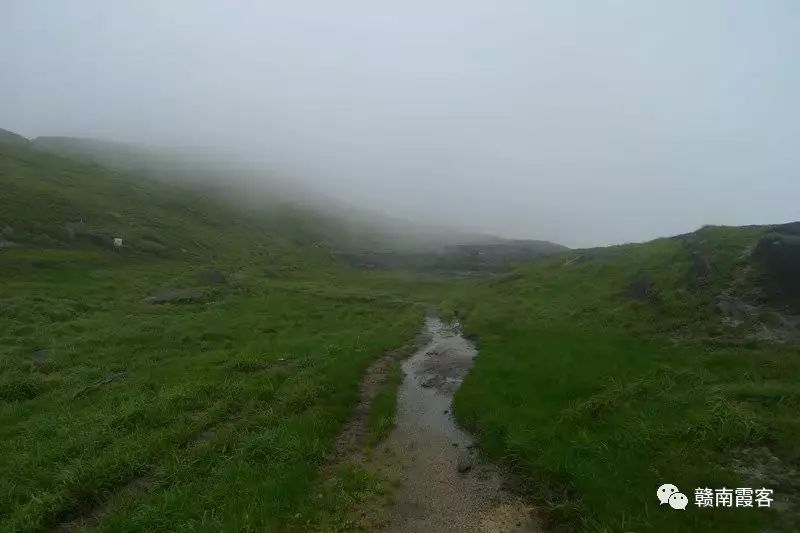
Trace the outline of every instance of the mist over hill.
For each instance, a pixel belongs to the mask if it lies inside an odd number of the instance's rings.
[[[180,245],[178,234],[169,239],[168,234],[185,229],[176,220],[166,225],[153,210],[163,204],[171,206],[171,216],[178,206],[188,212],[183,225],[192,226],[192,217],[212,217],[215,224],[238,226],[248,220],[256,233],[265,231],[294,245],[322,250],[352,265],[365,268],[407,268],[437,271],[490,271],[509,267],[513,262],[538,257],[561,249],[559,245],[538,241],[514,241],[391,217],[337,200],[313,190],[302,182],[276,178],[267,170],[254,168],[219,155],[131,145],[103,140],[63,137],[39,137],[30,141],[8,131],[5,137],[13,141],[5,152],[27,162],[22,168],[40,186],[27,189],[31,182],[16,182],[8,185],[17,188],[17,211],[25,204],[34,207],[21,216],[32,216],[41,205],[63,203],[62,194],[70,198],[60,220],[55,220],[58,210],[48,212],[49,228],[44,234],[51,238],[68,235],[73,239],[76,227],[85,239],[108,243],[113,235],[127,236],[132,246],[172,255],[178,250],[191,248],[196,238],[188,239],[189,244]],[[17,240],[43,239],[43,234],[26,233],[19,229]],[[46,185],[52,197],[38,199],[29,196]],[[138,221],[127,227],[121,212],[127,212]],[[62,173],[65,169],[74,181],[68,186]],[[141,191],[140,197],[131,197],[132,191]],[[105,204],[103,210],[98,209],[102,197]]]
[[[0,0],[0,162],[0,532],[259,531],[328,533],[358,531],[754,533],[800,532],[800,104],[800,1],[440,1],[228,2],[221,0]]]

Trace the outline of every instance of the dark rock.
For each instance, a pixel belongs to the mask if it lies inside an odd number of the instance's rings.
[[[647,275],[640,275],[629,285],[626,292],[629,297],[641,300],[655,300],[658,296],[657,290],[652,280]]]
[[[800,235],[785,233],[769,233],[761,238],[756,245],[753,252],[753,259],[761,265],[763,274],[761,282],[769,299],[788,305],[796,311],[800,311]],[[794,225],[783,225],[790,226],[789,230],[794,231]]]
[[[226,278],[223,273],[217,270],[213,269],[206,269],[197,273],[198,280],[204,283],[213,284],[222,284],[226,283]]]
[[[110,236],[91,231],[87,231],[79,227],[73,233],[75,239],[89,243],[96,246],[110,246],[112,242],[112,238]]]
[[[704,254],[696,249],[691,252],[691,265],[689,274],[690,278],[689,285],[693,288],[697,288],[707,286],[711,281],[712,268],[709,258]]]
[[[109,246],[112,242],[112,237],[95,231],[90,231],[83,222],[68,222],[64,224],[64,229],[68,240],[73,241],[80,241],[87,242],[94,245],[101,246]]]
[[[158,291],[145,299],[150,303],[158,304],[165,303],[186,303],[199,301],[206,295],[206,291],[204,289],[196,288],[192,288],[188,289],[165,289]]]
[[[45,362],[47,356],[48,350],[46,349],[38,349],[33,352],[33,358],[36,363],[41,363]]]
[[[466,450],[462,450],[458,455],[457,462],[457,470],[459,473],[463,473],[467,472],[472,469],[475,463],[475,459],[474,455],[470,452]]]
[[[143,238],[138,240],[135,244],[135,248],[143,252],[149,253],[158,254],[165,252],[169,250],[168,246],[162,243],[149,239]]]

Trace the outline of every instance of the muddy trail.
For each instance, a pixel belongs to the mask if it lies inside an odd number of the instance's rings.
[[[451,409],[453,396],[470,368],[477,353],[473,345],[461,335],[457,325],[447,325],[433,315],[426,318],[425,331],[430,340],[403,363],[404,379],[398,393],[396,426],[384,442],[377,447],[365,463],[393,482],[393,504],[387,511],[384,531],[441,532],[517,532],[539,531],[530,506],[511,492],[501,470],[481,458],[471,436],[457,425]]]

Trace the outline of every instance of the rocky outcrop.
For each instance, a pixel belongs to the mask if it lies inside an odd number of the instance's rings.
[[[769,299],[787,305],[795,311],[800,311],[800,222],[775,226],[772,231],[764,236],[757,242],[752,255],[755,261],[761,266],[763,274],[762,279],[763,286]]]

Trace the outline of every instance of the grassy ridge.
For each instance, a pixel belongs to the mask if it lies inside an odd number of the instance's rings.
[[[752,531],[776,517],[765,510],[704,510],[691,506],[685,513],[668,512],[658,507],[654,490],[663,483],[675,483],[692,499],[695,487],[769,486],[784,497],[798,489],[775,480],[752,479],[733,468],[736,455],[766,445],[789,471],[800,466],[800,457],[793,444],[800,435],[796,411],[800,401],[800,365],[796,348],[735,341],[714,310],[715,294],[742,281],[742,252],[764,228],[706,228],[695,234],[643,244],[574,253],[537,262],[449,302],[466,316],[466,330],[480,339],[480,357],[456,396],[455,411],[460,421],[478,432],[482,447],[492,456],[505,458],[527,479],[554,521],[590,530]],[[697,284],[695,268],[698,249],[712,267]],[[646,293],[633,298],[631,286],[647,285]]]

